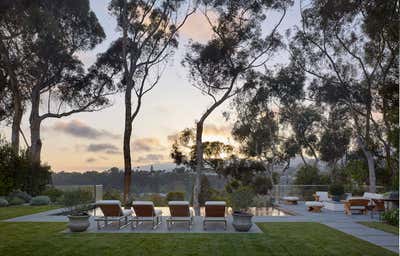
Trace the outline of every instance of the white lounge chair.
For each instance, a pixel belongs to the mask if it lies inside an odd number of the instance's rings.
[[[226,231],[227,225],[227,221],[225,217],[225,213],[226,203],[225,201],[206,201],[205,204],[205,216],[203,222],[203,229],[206,230],[206,223],[209,222],[223,222],[224,224],[224,228]]]
[[[175,223],[176,222],[188,222],[188,226],[189,230],[190,230],[193,224],[193,213],[190,208],[189,206],[189,202],[187,201],[171,201],[168,203],[170,211],[170,215],[166,220],[168,230],[172,229],[171,228],[171,225]]]
[[[131,225],[132,228],[136,228],[140,222],[151,221],[153,229],[156,229],[161,222],[161,218],[162,214],[161,210],[156,210],[152,201],[135,201],[131,203],[135,213],[135,215],[132,220]]]
[[[317,191],[314,196],[316,200],[315,201],[323,202],[326,201],[332,201],[328,194],[328,192],[324,191]]]
[[[95,218],[95,220],[97,223],[97,228],[101,230],[101,222],[104,222],[104,227],[108,226],[109,222],[118,221],[118,228],[120,228],[128,224],[132,215],[132,210],[128,209],[122,209],[120,200],[101,200],[96,202],[96,206],[100,208],[103,213],[104,216],[100,216]],[[122,220],[126,221],[125,222],[124,225],[120,225]]]

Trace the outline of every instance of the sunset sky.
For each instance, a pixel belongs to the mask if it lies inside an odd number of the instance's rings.
[[[180,34],[180,46],[167,68],[157,87],[150,93],[145,96],[140,114],[134,124],[132,140],[133,150],[132,149],[133,166],[172,162],[169,157],[171,142],[168,137],[187,127],[194,127],[195,122],[212,101],[190,85],[187,70],[181,66],[181,60],[185,53],[189,39],[205,42],[210,38],[211,34],[210,28],[200,13],[196,13],[188,20]],[[46,119],[42,126],[42,140],[43,144],[42,161],[51,165],[53,171],[70,171],[103,170],[114,166],[123,168],[122,139],[124,121],[123,95],[117,95],[112,98],[113,106],[100,112],[78,114],[62,119]],[[91,8],[96,14],[107,35],[106,40],[92,51],[78,54],[87,68],[95,61],[97,53],[105,51],[108,47],[120,34],[116,30],[116,21],[107,11],[108,0],[90,0]],[[230,103],[225,103],[206,120],[205,139],[218,139],[228,142],[232,140],[229,135],[231,123],[225,121],[221,113],[228,109]],[[299,5],[295,4],[289,11],[286,18],[280,27],[280,31],[283,35],[287,29],[299,23]],[[279,16],[275,13],[270,13],[269,23],[264,24],[266,32],[276,23]],[[287,54],[279,53],[270,65],[287,62]],[[29,138],[28,111],[25,115],[22,128]],[[10,127],[0,129],[1,133],[8,139],[10,135]]]

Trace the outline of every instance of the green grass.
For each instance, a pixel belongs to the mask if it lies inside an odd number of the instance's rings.
[[[1,207],[0,210],[0,220],[3,220],[17,217],[41,212],[53,209],[60,208],[60,206],[48,205],[44,205],[46,206],[17,206]]]
[[[389,251],[318,223],[260,223],[259,227],[265,232],[261,234],[137,234],[92,234],[88,233],[74,234],[66,234],[60,232],[66,229],[66,223],[18,223],[0,222],[0,255],[116,255],[120,256],[129,255],[172,255],[176,256],[187,255],[244,255],[248,256],[255,255],[342,255],[348,256],[353,255],[396,255]],[[0,208],[1,216],[5,216],[3,212],[5,208]]]
[[[361,224],[367,226],[371,228],[373,228],[387,232],[392,233],[398,235],[399,235],[399,227],[394,226],[381,222],[358,222]]]

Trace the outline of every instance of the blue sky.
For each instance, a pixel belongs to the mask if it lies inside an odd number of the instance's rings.
[[[132,158],[135,166],[169,162],[170,142],[167,137],[187,127],[194,127],[195,122],[205,110],[211,101],[190,84],[187,70],[181,66],[181,60],[185,53],[188,39],[196,41],[205,41],[210,38],[210,29],[201,14],[196,14],[188,20],[180,34],[180,45],[156,88],[145,96],[142,109],[134,124],[132,140],[133,145]],[[83,113],[59,120],[46,120],[43,124],[43,150],[42,157],[43,161],[51,165],[54,171],[69,171],[102,170],[113,166],[122,167],[123,163],[122,148],[122,138],[124,123],[123,95],[117,95],[112,98],[113,106],[100,112],[92,113]],[[112,41],[119,36],[114,18],[108,14],[107,6],[109,1],[103,0],[90,0],[91,8],[96,14],[107,35],[106,40],[92,51],[78,54],[80,58],[87,67],[94,62],[97,54],[106,50]],[[205,139],[218,139],[226,141],[230,141],[229,130],[231,124],[223,118],[222,113],[228,109],[229,101],[214,112],[206,121]],[[282,23],[279,31],[283,34],[289,28],[299,23],[299,6],[297,2],[288,12],[286,18]],[[269,13],[267,21],[264,25],[265,32],[270,30],[280,16],[276,13]],[[287,62],[288,55],[280,51],[270,63],[270,66]],[[28,136],[29,134],[27,115],[25,115],[22,128]],[[8,138],[10,133],[9,128],[7,127],[1,130]]]

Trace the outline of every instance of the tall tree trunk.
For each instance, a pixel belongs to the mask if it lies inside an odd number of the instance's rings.
[[[13,118],[12,122],[11,141],[11,145],[14,151],[17,152],[19,151],[20,143],[20,130],[21,122],[23,114],[22,100],[21,97],[19,90],[16,90],[13,94]]]
[[[123,144],[124,166],[124,202],[126,206],[128,203],[130,193],[132,165],[131,160],[131,152],[130,145],[132,130],[132,115],[131,92],[132,88],[129,82],[125,94],[125,118],[124,139]]]
[[[375,168],[375,164],[374,160],[373,155],[369,150],[365,144],[359,136],[357,139],[357,143],[358,143],[363,153],[367,160],[369,173],[369,192],[375,193],[376,191],[376,179]]]
[[[200,195],[201,185],[201,177],[203,166],[203,152],[202,135],[203,131],[204,121],[202,118],[196,125],[196,153],[195,180],[193,190],[193,205],[195,212],[195,216],[200,216],[199,193]]]
[[[32,91],[31,98],[32,103],[31,106],[30,123],[31,141],[30,154],[32,162],[35,165],[39,165],[41,160],[41,152],[42,144],[40,135],[40,131],[41,119],[39,114],[40,98],[40,94],[39,90],[35,89]]]

